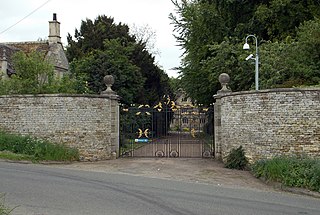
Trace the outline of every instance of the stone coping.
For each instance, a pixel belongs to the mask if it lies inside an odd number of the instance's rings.
[[[249,91],[231,92],[221,92],[213,96],[215,99],[219,99],[225,97],[242,95],[261,94],[269,93],[273,93],[292,92],[300,92],[302,93],[308,91],[316,91],[320,92],[320,88],[316,87],[318,88],[279,88],[262,90],[254,91],[255,90]]]
[[[97,98],[106,99],[119,100],[119,96],[115,94],[104,94],[100,95],[96,94],[33,94],[35,95],[29,94],[16,94],[12,95],[0,95],[0,98],[36,98],[55,97],[72,97],[77,98],[75,97],[82,98]]]

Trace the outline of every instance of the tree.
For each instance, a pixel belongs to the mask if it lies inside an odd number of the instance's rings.
[[[296,40],[288,39],[284,41],[271,43],[271,42],[266,43],[261,46],[261,72],[262,76],[261,79],[262,87],[266,88],[283,87],[295,87],[303,85],[315,85],[320,83],[320,52],[318,48],[320,44],[319,34],[320,36],[320,25],[319,18],[315,20],[311,20],[303,23],[297,28],[297,36]]]
[[[54,76],[54,68],[52,64],[46,59],[43,53],[34,51],[28,54],[20,51],[13,55],[13,64],[15,72],[9,79],[0,80],[0,94],[33,94],[56,93],[72,93],[76,92],[74,88],[76,81],[72,77],[66,76],[61,79]]]
[[[242,50],[245,36],[249,34],[254,34],[259,38],[260,58],[260,80],[262,88],[279,87],[289,87],[303,85],[317,84],[319,75],[319,54],[316,43],[303,39],[309,35],[317,35],[317,21],[315,17],[319,17],[319,1],[275,0],[270,1],[262,0],[255,1],[221,0],[171,0],[176,8],[177,15],[170,14],[170,18],[175,28],[176,39],[184,50],[180,71],[183,87],[189,96],[201,103],[210,104],[213,100],[212,96],[221,88],[217,77],[223,72],[229,73],[231,80],[231,88],[236,91],[253,89],[254,83],[254,68],[251,61],[245,61],[247,53]],[[298,52],[306,54],[299,59]],[[300,14],[297,18],[295,14]],[[309,53],[314,53],[311,57]]]
[[[20,51],[13,55],[13,62],[15,73],[11,78],[6,80],[2,80],[1,87],[2,94],[33,94],[44,93],[49,88],[53,81],[54,67],[45,59],[44,54],[37,52],[32,52],[28,55]]]
[[[157,36],[155,31],[148,25],[138,26],[134,24],[130,26],[130,34],[135,37],[136,41],[138,41],[138,43],[145,44],[146,50],[151,54],[154,56],[159,55],[160,53],[158,49],[156,47],[156,40]]]
[[[114,88],[122,98],[122,102],[128,105],[132,103],[139,103],[152,105],[158,101],[165,94],[171,94],[168,75],[155,64],[154,56],[147,50],[146,42],[141,39],[138,42],[136,36],[129,33],[129,27],[123,23],[115,24],[113,18],[103,16],[99,16],[93,21],[90,20],[82,21],[80,30],[75,30],[74,40],[69,33],[68,38],[67,56],[72,65],[71,70],[77,77],[81,76],[83,80],[88,82],[88,86],[91,91],[95,93],[99,93],[103,90],[102,79],[104,75],[111,74],[115,76],[115,83]]]
[[[95,50],[86,56],[78,60],[74,60],[71,67],[76,77],[87,77],[88,85],[91,92],[99,93],[105,89],[103,82],[104,75],[112,74],[115,79],[114,89],[121,97],[123,102],[130,104],[134,103],[137,98],[139,91],[143,90],[144,77],[142,75],[139,68],[131,62],[128,56],[130,56],[134,50],[134,44],[129,44],[125,47],[121,45],[121,40],[119,39],[104,40],[104,51],[100,50]]]
[[[109,39],[107,40],[122,38],[122,43],[129,42],[135,42],[135,38],[129,34],[129,28],[127,25],[120,23],[118,24],[114,23],[114,19],[110,17],[104,16],[106,15],[102,15],[97,17],[94,21],[87,19],[81,22],[80,30],[75,29],[74,40],[69,33],[67,37],[68,44],[66,54],[70,63],[74,59],[78,59],[84,56],[89,53],[93,50],[104,50],[104,40]]]

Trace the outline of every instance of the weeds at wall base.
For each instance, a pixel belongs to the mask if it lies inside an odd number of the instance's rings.
[[[30,160],[34,162],[41,161],[70,161],[79,160],[79,151],[76,149],[69,148],[64,145],[51,143],[51,142],[43,140],[28,136],[24,136],[6,133],[7,132],[0,131],[0,150],[2,158],[6,159],[21,160]]]
[[[280,157],[276,157],[272,159],[266,160],[262,160],[258,161],[251,166],[252,171],[254,175],[258,178],[262,178],[266,181],[270,183],[280,183],[286,187],[291,187],[304,188],[316,192],[320,192],[320,160],[304,157],[287,157],[284,156]]]

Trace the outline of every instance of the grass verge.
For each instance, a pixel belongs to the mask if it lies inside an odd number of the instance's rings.
[[[284,185],[290,187],[299,187],[308,189],[313,191],[320,192],[320,160],[306,157],[276,157],[272,159],[266,160],[261,160],[252,165],[252,171],[254,175],[258,178],[262,178],[267,181],[275,182],[279,182]]]
[[[17,160],[30,160],[35,162],[38,161],[68,161],[79,160],[79,153],[77,149],[73,149],[61,144],[55,144],[45,140],[43,140],[28,136],[24,136],[6,133],[7,132],[0,131],[0,157],[4,159]]]
[[[20,154],[16,154],[12,152],[6,151],[0,151],[0,159],[10,160],[17,161],[22,161],[27,160],[34,161],[36,160],[34,156]]]

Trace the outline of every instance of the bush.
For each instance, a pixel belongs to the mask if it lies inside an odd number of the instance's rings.
[[[77,149],[68,148],[64,145],[60,144],[55,144],[48,141],[43,140],[28,136],[23,136],[10,134],[0,131],[0,151],[9,151],[18,154],[30,155],[36,160],[64,161],[79,160],[79,153]]]
[[[272,159],[266,160],[261,160],[253,164],[252,167],[253,174],[258,178],[262,177],[263,178],[268,181],[273,181],[282,183],[284,185],[291,187],[299,187],[306,188],[311,190],[320,192],[320,160],[303,157],[283,157],[276,157]]]
[[[245,155],[244,149],[243,150],[242,146],[241,146],[236,149],[232,149],[228,156],[226,157],[226,161],[225,166],[226,168],[242,170],[246,169],[247,165],[248,165],[248,161]]]

